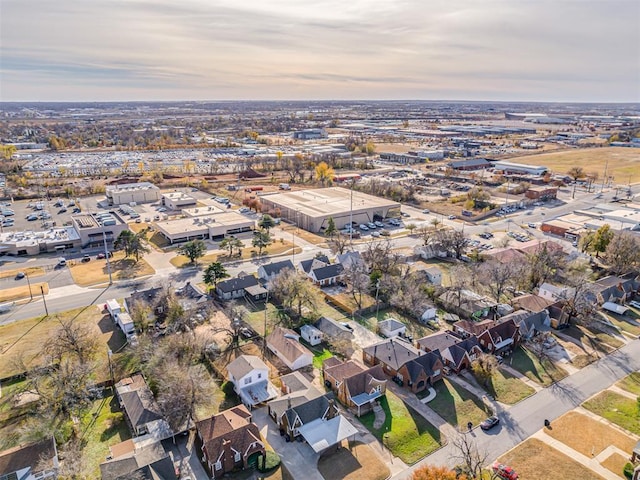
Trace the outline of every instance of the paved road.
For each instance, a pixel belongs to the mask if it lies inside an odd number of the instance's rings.
[[[619,350],[571,375],[556,384],[541,391],[526,399],[500,415],[501,421],[499,428],[487,433],[475,429],[474,434],[479,451],[488,453],[488,459],[495,459],[532,435],[542,428],[544,419],[553,420],[570,411],[595,394],[607,388],[620,379],[632,372],[640,370],[640,340],[636,339]],[[424,464],[446,465],[452,468],[455,464],[455,450],[450,443],[402,473],[391,478],[398,480],[408,479],[414,470]]]

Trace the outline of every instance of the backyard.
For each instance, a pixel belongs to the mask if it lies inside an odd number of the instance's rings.
[[[449,381],[445,378],[434,386],[436,393],[436,397],[427,404],[431,408],[449,423],[455,426],[466,426],[468,422],[477,425],[486,418],[494,413],[478,398],[462,387]]]
[[[544,386],[547,386],[562,379],[568,375],[566,371],[552,362],[548,359],[539,360],[535,355],[520,345],[513,353],[509,361],[511,367],[517,370],[528,378]]]
[[[532,438],[522,443],[498,459],[502,463],[512,466],[522,479],[534,479],[547,478],[593,480],[604,480],[591,470],[538,439]]]
[[[378,430],[374,428],[375,413],[371,412],[360,417],[361,422],[396,456],[409,465],[414,463],[440,447],[441,441],[439,431],[418,413],[403,403],[401,399],[388,390],[386,395],[380,399],[380,404],[385,413],[385,421]]]
[[[640,435],[640,415],[638,415],[638,402],[609,390],[605,390],[589,400],[583,403],[583,407],[636,435]]]

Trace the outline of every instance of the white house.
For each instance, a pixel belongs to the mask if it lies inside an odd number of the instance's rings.
[[[545,282],[539,288],[538,296],[542,297],[550,301],[555,302],[561,300],[571,298],[575,289],[565,286],[558,286],[550,284]]]
[[[277,397],[277,391],[273,385],[269,382],[269,369],[265,363],[258,357],[249,355],[241,355],[232,362],[227,365],[227,374],[228,380],[232,382],[234,386],[234,390],[240,397],[243,404],[249,408]]]
[[[425,323],[431,320],[432,320],[436,319],[437,315],[437,309],[434,307],[430,307],[425,310],[421,316],[421,321]]]
[[[258,278],[266,283],[272,280],[281,272],[286,269],[296,270],[293,264],[289,259],[283,261],[270,263],[269,264],[261,265],[258,269]]]
[[[296,370],[308,366],[312,365],[313,358],[313,354],[299,342],[299,336],[295,331],[277,326],[266,338],[267,348],[279,358],[286,366],[292,370]]]
[[[441,285],[442,281],[442,272],[439,267],[434,266],[432,266],[424,270],[426,276],[429,281],[429,282],[435,285]]]
[[[303,325],[300,330],[302,338],[306,341],[313,346],[317,345],[321,343],[323,338],[323,334],[320,330],[316,328],[311,325]]]
[[[404,324],[393,318],[389,318],[385,320],[378,323],[378,329],[381,335],[387,338],[391,338],[397,336],[404,336],[406,331],[406,327]]]

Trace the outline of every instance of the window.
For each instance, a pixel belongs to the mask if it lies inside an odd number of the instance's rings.
[[[244,383],[246,385],[251,383],[251,377],[247,377],[249,378],[245,378]]]
[[[221,461],[216,461],[215,466],[215,470],[221,470],[222,468],[222,466]]]
[[[236,462],[238,462],[242,459],[241,458],[240,452],[236,452],[234,456],[234,461]]]
[[[262,378],[261,373],[257,373],[257,377],[258,379]]]
[[[433,376],[439,376],[441,372],[441,371],[439,368],[437,371],[436,369],[433,373]]]

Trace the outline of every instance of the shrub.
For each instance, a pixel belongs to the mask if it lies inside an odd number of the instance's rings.
[[[271,451],[266,451],[266,456],[262,458],[261,462],[263,462],[259,468],[260,471],[264,473],[272,470],[279,466],[281,462],[280,458],[275,452]]]
[[[623,472],[624,476],[628,479],[632,479],[634,470],[634,466],[632,463],[628,462],[624,465]]]

